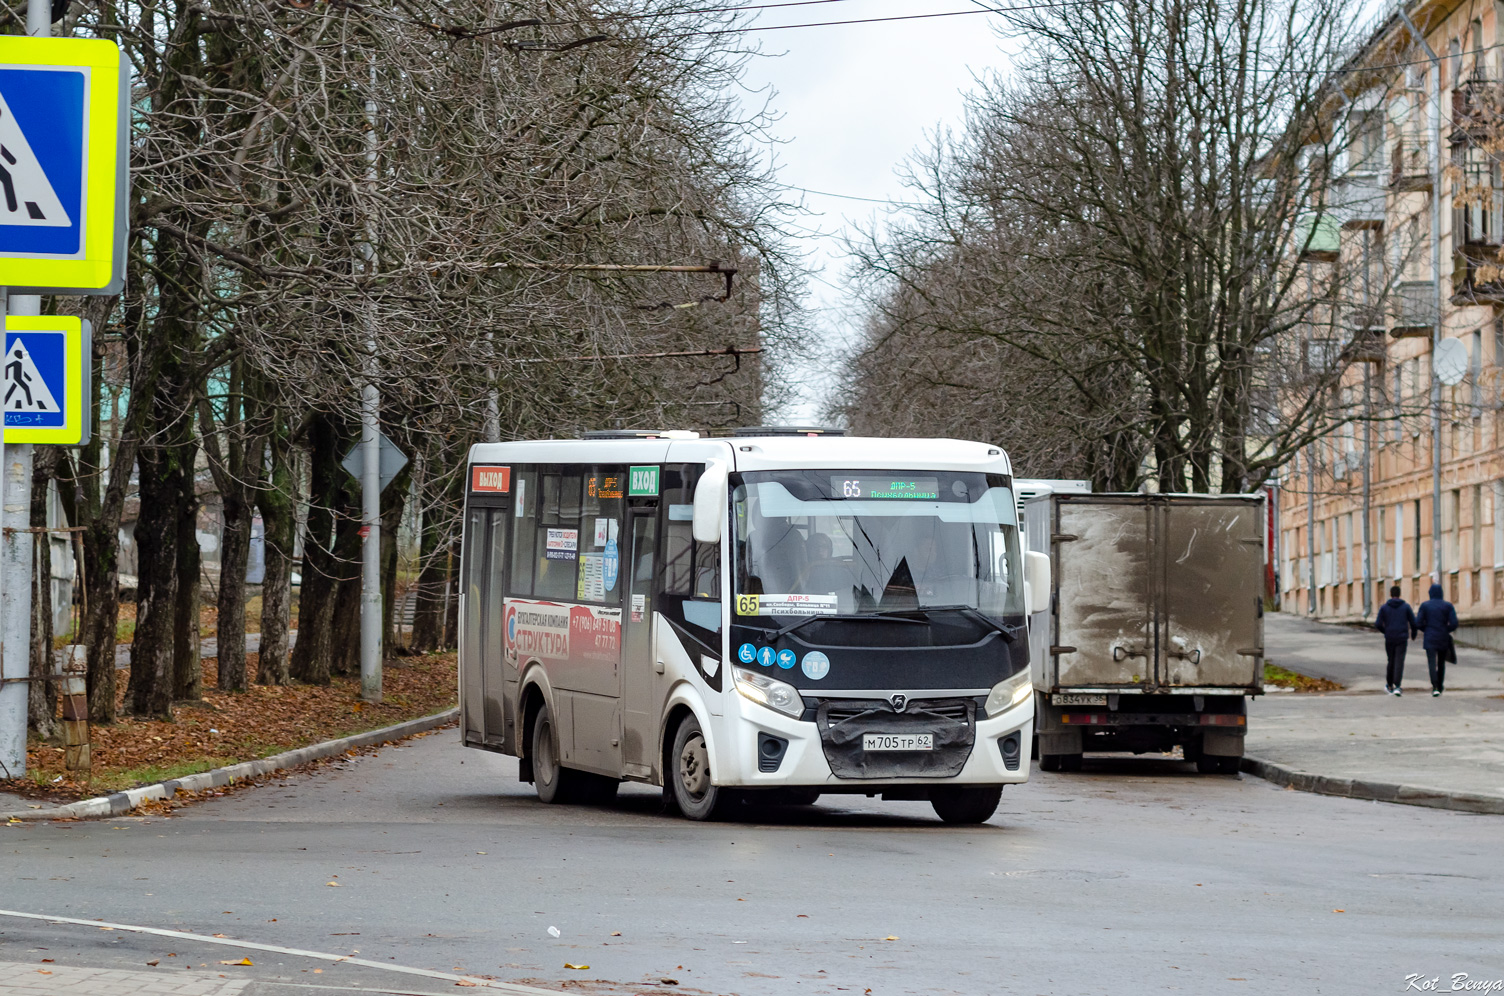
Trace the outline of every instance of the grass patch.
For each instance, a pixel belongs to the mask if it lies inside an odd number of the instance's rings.
[[[1289,670],[1267,661],[1264,666],[1264,684],[1290,688],[1298,692],[1323,692],[1340,690],[1344,687],[1336,682],[1322,678],[1313,677]]]
[[[0,782],[4,790],[60,801],[83,798],[191,774],[441,712],[456,702],[456,654],[450,652],[387,660],[384,670],[384,701],[376,705],[360,700],[359,675],[336,676],[327,686],[295,685],[279,687],[254,685],[257,655],[247,655],[248,688],[243,692],[221,692],[217,687],[217,659],[203,659],[203,700],[175,704],[173,722],[129,717],[125,700],[126,678],[121,672],[117,690],[121,718],[113,725],[91,727],[93,778],[75,780],[64,768],[63,746],[33,739],[28,748],[28,777]]]

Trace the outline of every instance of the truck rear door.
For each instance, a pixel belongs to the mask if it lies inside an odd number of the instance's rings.
[[[1162,557],[1162,598],[1158,599],[1161,633],[1160,684],[1173,687],[1246,687],[1258,684],[1262,655],[1262,622],[1259,608],[1262,595],[1263,558],[1261,501],[1250,498],[1177,498],[1158,504],[1156,525]]]
[[[1147,686],[1153,683],[1155,659],[1151,556],[1149,537],[1150,511],[1143,496],[1127,495],[1120,497],[1058,496],[1055,542],[1057,578],[1058,646],[1052,649],[1057,668],[1056,683],[1059,687]]]

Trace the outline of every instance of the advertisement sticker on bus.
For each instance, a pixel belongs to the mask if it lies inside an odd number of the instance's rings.
[[[572,561],[576,559],[578,548],[578,529],[548,528],[546,536],[545,558],[549,560]]]
[[[621,631],[621,610],[586,606],[572,606],[569,611],[569,657],[574,660],[615,662],[619,655]]]
[[[472,468],[471,492],[502,493],[508,493],[510,489],[511,468],[507,466],[476,466]]]
[[[506,635],[508,649],[511,653],[528,657],[559,660],[568,659],[570,655],[571,607],[554,603],[507,599],[505,605]]]

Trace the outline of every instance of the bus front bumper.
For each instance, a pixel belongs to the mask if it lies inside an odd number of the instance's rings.
[[[749,788],[812,787],[827,791],[881,793],[886,786],[943,785],[991,785],[1023,783],[1028,780],[1035,706],[1032,696],[995,717],[976,716],[973,745],[958,773],[942,776],[886,773],[876,777],[841,777],[834,773],[816,723],[797,719],[744,699],[733,692],[727,696],[725,725],[712,766],[716,785]],[[775,769],[762,771],[760,744],[763,734],[787,742]],[[873,733],[888,733],[877,720],[870,728]]]

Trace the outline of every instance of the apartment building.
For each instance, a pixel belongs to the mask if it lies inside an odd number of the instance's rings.
[[[1394,583],[1410,601],[1420,600],[1438,577],[1460,614],[1464,642],[1504,649],[1504,309],[1504,176],[1504,4],[1489,0],[1416,0],[1380,22],[1345,67],[1346,86],[1337,112],[1327,209],[1307,240],[1299,265],[1308,268],[1313,286],[1343,286],[1325,333],[1311,331],[1308,348],[1344,364],[1338,402],[1354,419],[1302,451],[1280,476],[1274,560],[1282,610],[1334,621],[1369,619]]]

